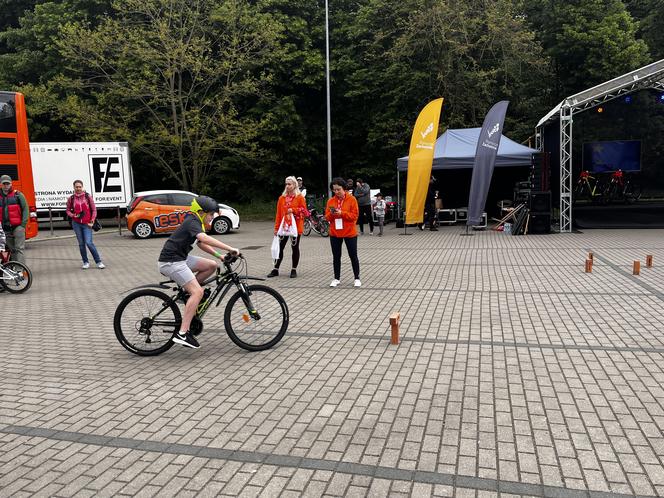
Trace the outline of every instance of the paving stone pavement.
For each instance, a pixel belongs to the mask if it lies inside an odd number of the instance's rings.
[[[403,230],[388,224],[384,237],[361,236],[359,243],[363,287],[353,288],[349,262],[344,254],[341,287],[328,288],[332,275],[329,241],[314,234],[303,239],[298,279],[287,278],[290,254],[288,248],[281,277],[267,281],[285,296],[292,316],[288,333],[276,349],[252,354],[235,347],[223,330],[222,307],[207,313],[200,351],[176,346],[159,357],[142,358],[125,351],[115,339],[112,322],[115,308],[128,288],[160,280],[155,264],[164,237],[140,241],[108,229],[94,237],[108,269],[82,271],[74,238],[47,238],[28,244],[27,260],[34,273],[34,285],[25,295],[0,294],[5,336],[1,358],[3,385],[0,394],[0,496],[458,496],[614,497],[664,495],[664,230],[622,230],[516,237],[488,231],[461,238],[461,226],[403,236]],[[270,223],[244,223],[241,230],[220,238],[245,250],[250,274],[263,276],[270,270]],[[402,344],[390,346],[389,313],[400,310]],[[587,251],[596,254],[593,274],[583,273]],[[630,274],[634,259],[642,260],[641,276]],[[653,254],[655,267],[644,269],[645,254]]]

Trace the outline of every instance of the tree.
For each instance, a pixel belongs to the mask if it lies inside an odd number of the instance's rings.
[[[664,0],[627,0],[625,3],[633,18],[639,21],[639,28],[637,32],[637,36],[643,39],[648,46],[653,61],[664,58],[664,19],[661,14],[664,8]]]
[[[396,3],[388,0],[371,0],[353,15],[355,21],[346,25],[340,45],[344,47],[335,67],[337,92],[343,92],[344,108],[334,113],[344,126],[340,131],[344,140],[354,145],[343,147],[348,153],[341,159],[341,163],[364,177],[373,177],[384,183],[393,177],[395,159],[406,152],[413,124],[419,111],[428,101],[441,96],[446,98],[442,118],[448,127],[480,126],[485,113],[496,101],[506,98],[511,101],[508,129],[515,130],[523,139],[532,132],[533,120],[543,112],[542,95],[546,93],[546,60],[531,32],[511,0],[499,0],[487,3],[470,0],[451,2],[404,0]]]
[[[60,140],[66,134],[62,128],[62,121],[58,118],[59,96],[52,93],[48,87],[48,82],[63,71],[62,57],[56,45],[63,26],[72,22],[84,22],[93,26],[109,7],[109,0],[73,0],[30,2],[6,0],[0,0],[5,5],[5,24],[0,24],[0,89],[20,91],[26,95],[29,108],[30,128],[31,140],[43,138]]]
[[[203,192],[212,188],[206,181],[223,153],[249,158],[256,157],[255,138],[261,125],[260,120],[249,118],[242,106],[255,99],[271,76],[261,69],[273,51],[278,28],[267,15],[260,13],[245,0],[219,2],[211,0],[126,0],[113,2],[112,17],[106,17],[96,29],[78,21],[65,26],[57,45],[67,63],[67,73],[52,80],[51,86],[67,98],[64,108],[70,127],[84,131],[87,139],[129,140],[133,148],[146,154],[155,166],[177,181],[182,188]]]
[[[555,77],[553,89],[558,101],[563,98],[642,66],[649,60],[647,47],[643,40],[636,39],[637,26],[621,0],[524,0],[523,5],[528,19],[537,34],[546,54],[551,58]]]

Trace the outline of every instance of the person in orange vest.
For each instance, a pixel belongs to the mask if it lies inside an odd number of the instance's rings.
[[[29,218],[29,211],[27,202],[24,195],[20,192],[12,189],[12,178],[8,175],[3,175],[0,179],[2,186],[0,190],[0,221],[5,232],[7,249],[11,252],[11,260],[20,262],[25,264],[24,247],[25,249],[25,231]]]
[[[303,232],[304,220],[308,213],[305,198],[302,196],[298,186],[298,182],[294,176],[288,176],[285,180],[285,188],[278,200],[275,219],[274,232],[275,236],[279,235],[279,258],[274,261],[274,268],[266,277],[271,278],[279,275],[279,269],[284,257],[284,250],[289,239],[291,243],[292,257],[292,268],[290,274],[290,278],[296,278],[300,255],[299,243]],[[292,236],[277,234],[283,222],[286,229],[289,228],[292,222],[292,216],[295,220],[297,236]]]
[[[346,191],[346,181],[342,178],[334,178],[330,184],[333,195],[327,203],[325,214],[326,218],[330,223],[329,235],[333,259],[334,278],[329,287],[337,287],[340,283],[342,246],[345,242],[354,274],[354,287],[362,286],[360,279],[360,266],[357,251],[357,230],[356,225],[359,215],[359,211],[357,199]]]

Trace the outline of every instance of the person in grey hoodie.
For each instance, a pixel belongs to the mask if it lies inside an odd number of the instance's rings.
[[[358,202],[359,212],[359,217],[358,219],[360,227],[360,233],[364,235],[364,223],[365,217],[368,218],[368,222],[370,231],[370,235],[373,235],[374,226],[372,212],[370,190],[369,184],[363,182],[362,178],[358,178],[356,185],[356,188],[353,195],[355,196]]]

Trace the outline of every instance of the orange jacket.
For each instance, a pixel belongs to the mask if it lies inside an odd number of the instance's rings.
[[[304,220],[307,214],[307,208],[305,199],[302,195],[298,195],[291,202],[290,207],[295,218],[298,234],[302,234],[303,230]],[[286,197],[282,195],[278,198],[274,231],[277,232],[284,216],[286,216],[288,208],[286,206]]]
[[[330,207],[338,208],[338,201],[336,195],[328,200],[325,212],[325,217],[330,223],[330,236],[344,238],[349,238],[357,236],[357,230],[356,225],[359,214],[358,204],[357,199],[352,195],[347,192],[341,206],[341,215],[332,213]],[[343,219],[343,228],[339,230],[335,228],[335,220],[339,218]]]

